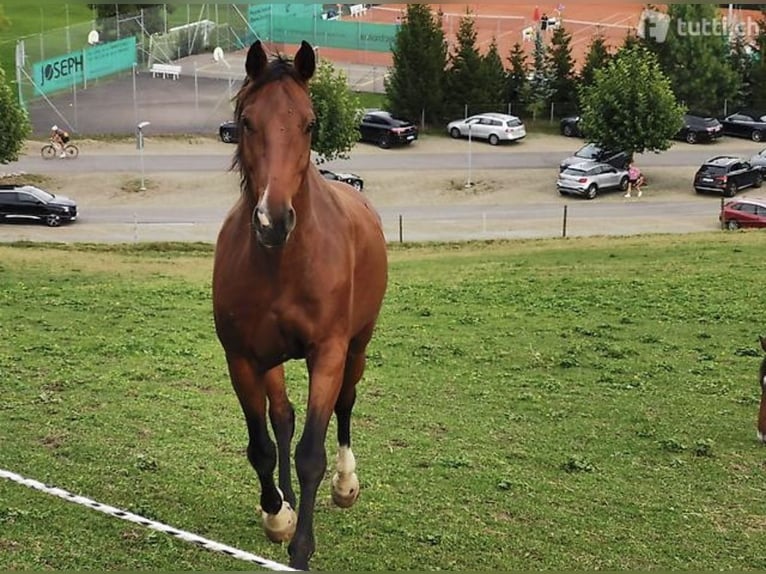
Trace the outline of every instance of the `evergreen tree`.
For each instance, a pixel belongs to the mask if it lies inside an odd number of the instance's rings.
[[[593,142],[606,149],[622,150],[631,155],[648,151],[663,151],[670,147],[672,138],[682,126],[684,109],[677,101],[668,78],[662,71],[654,53],[639,45],[629,49],[621,49],[604,70],[596,70],[593,84],[580,89],[581,118],[581,128]]]
[[[461,17],[456,38],[456,49],[450,56],[449,60],[450,66],[447,72],[447,83],[450,95],[450,100],[455,104],[461,106],[461,114],[467,104],[469,108],[469,115],[483,111],[476,108],[487,103],[484,82],[482,58],[476,46],[477,34],[473,15],[468,10],[465,15]]]
[[[580,72],[579,81],[581,85],[589,86],[593,83],[596,70],[606,67],[611,57],[610,51],[602,34],[598,34],[592,38],[585,60]]]
[[[755,64],[753,56],[748,50],[747,40],[742,33],[736,33],[732,39],[730,58],[730,62],[739,79],[739,89],[735,97],[733,102],[729,102],[731,107],[740,108],[750,108],[753,95],[753,71]]]
[[[639,38],[633,30],[629,30],[627,34],[619,51],[627,51],[640,46],[644,45],[641,38]]]
[[[758,54],[753,60],[750,73],[751,87],[750,99],[747,106],[757,111],[766,110],[766,21],[760,20],[760,32],[756,39]]]
[[[497,106],[508,103],[506,88],[507,82],[507,74],[503,65],[498,49],[496,38],[493,37],[487,52],[482,61],[482,65],[484,69],[484,78],[485,86],[484,90],[487,102]]]
[[[507,83],[506,92],[509,101],[515,103],[521,100],[524,87],[527,81],[527,76],[529,67],[526,53],[517,41],[512,48],[508,60],[510,67],[507,78]]]
[[[574,62],[572,55],[571,43],[572,37],[563,26],[559,26],[554,29],[551,39],[551,45],[547,55],[548,63],[552,72],[552,86],[553,94],[551,100],[564,112],[571,113],[577,102]]]
[[[12,161],[17,161],[19,153],[23,147],[25,139],[30,134],[31,128],[27,114],[21,106],[6,79],[4,70],[0,67],[0,135],[0,164],[5,164]]]
[[[445,38],[441,23],[441,13],[434,16],[427,4],[408,4],[405,17],[396,34],[392,48],[393,63],[390,74],[385,81],[385,90],[388,107],[395,115],[417,121],[423,113],[426,122],[432,124],[440,123],[445,119],[444,112],[447,53]]]
[[[719,19],[718,9],[712,4],[672,4],[667,7],[670,23],[665,41],[658,46],[656,51],[661,68],[670,79],[676,98],[690,109],[718,115],[725,101],[735,99],[740,88],[741,79],[732,66],[728,38],[722,35],[700,33],[702,23]]]
[[[522,99],[526,106],[532,113],[534,118],[541,115],[546,109],[549,102],[554,92],[553,84],[554,76],[547,54],[547,49],[543,41],[542,34],[538,29],[535,36],[535,45],[533,53],[533,62],[530,79],[526,82],[522,90]]]

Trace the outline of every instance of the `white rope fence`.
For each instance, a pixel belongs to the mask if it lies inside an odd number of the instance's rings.
[[[92,509],[172,536],[179,539],[196,545],[208,550],[221,553],[233,558],[256,564],[269,570],[278,571],[297,571],[284,565],[238,549],[230,546],[206,539],[195,534],[172,527],[108,505],[97,502],[82,496],[76,495],[60,488],[51,487],[33,479],[29,479],[15,473],[0,469],[0,477],[22,485]]]

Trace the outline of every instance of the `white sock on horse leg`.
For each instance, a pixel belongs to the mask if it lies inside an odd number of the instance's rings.
[[[359,482],[355,471],[356,467],[356,463],[354,455],[350,447],[346,446],[341,446],[338,451],[336,458],[336,472],[332,480],[332,498],[334,503],[339,507],[346,508],[352,506],[356,500],[359,494]]]

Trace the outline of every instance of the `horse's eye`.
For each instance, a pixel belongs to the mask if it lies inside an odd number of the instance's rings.
[[[316,120],[312,120],[307,124],[306,129],[306,133],[308,134],[313,132],[316,126]]]
[[[241,120],[243,128],[248,131],[252,131],[252,127],[248,118],[246,117],[242,117]]]

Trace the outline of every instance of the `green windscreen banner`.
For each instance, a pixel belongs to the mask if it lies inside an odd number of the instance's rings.
[[[249,24],[257,36],[263,40],[277,43],[298,44],[304,39],[315,46],[355,50],[386,52],[391,50],[397,31],[397,26],[393,24],[382,24],[365,22],[351,18],[344,20],[324,18],[322,4],[268,4],[264,5],[251,5],[248,12]]]
[[[90,47],[32,64],[32,69],[35,86],[35,95],[49,94],[58,91],[68,89],[77,84],[84,84],[88,81],[131,69],[136,61],[137,52],[136,37],[131,37]]]

